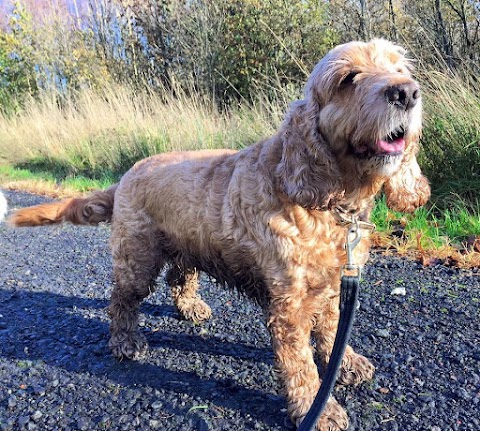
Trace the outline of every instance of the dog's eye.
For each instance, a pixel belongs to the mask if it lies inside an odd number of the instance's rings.
[[[348,85],[353,84],[354,78],[358,73],[359,72],[353,71],[349,73],[342,79],[341,84],[342,85]]]

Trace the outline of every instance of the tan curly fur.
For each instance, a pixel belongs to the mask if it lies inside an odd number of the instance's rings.
[[[306,85],[304,99],[293,103],[277,133],[272,137],[238,152],[228,150],[169,153],[142,160],[123,176],[119,184],[106,191],[93,193],[90,197],[20,210],[9,221],[15,225],[34,225],[67,221],[92,225],[102,220],[112,222],[111,244],[115,282],[110,305],[111,323],[110,348],[116,357],[136,358],[146,350],[146,339],[136,328],[140,302],[149,294],[160,270],[169,264],[167,278],[176,304],[183,317],[199,321],[209,317],[211,311],[197,293],[197,273],[203,270],[226,285],[234,286],[257,301],[265,310],[275,356],[275,364],[286,395],[290,417],[298,426],[306,414],[321,383],[314,360],[311,336],[316,340],[316,351],[324,365],[329,360],[337,325],[340,270],[346,259],[344,249],[346,230],[339,222],[339,213],[352,214],[368,221],[375,196],[384,188],[389,206],[402,211],[410,211],[426,202],[430,192],[428,182],[421,174],[416,158],[421,127],[421,99],[418,85],[411,75],[411,67],[403,49],[383,40],[374,40],[368,43],[353,42],[333,48],[316,66]],[[338,381],[345,384],[356,384],[373,377],[374,366],[348,346]],[[345,430],[349,418],[332,396],[317,426],[317,430]],[[365,264],[370,242],[367,232],[355,252],[356,263]]]

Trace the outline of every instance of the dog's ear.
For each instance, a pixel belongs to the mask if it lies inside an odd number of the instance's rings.
[[[417,208],[424,205],[430,197],[431,192],[429,183],[426,177],[422,175],[421,170],[417,161],[416,154],[418,146],[413,142],[405,155],[399,170],[386,181],[384,185],[384,190],[387,200],[387,206],[394,210],[402,212],[412,212]]]
[[[318,117],[318,107],[310,106],[304,101],[298,101],[292,105],[279,133],[282,146],[282,153],[281,160],[277,167],[276,172],[279,189],[294,203],[308,209],[327,210],[333,208],[338,201],[343,197],[344,191],[340,173],[334,156],[327,144],[317,131]]]

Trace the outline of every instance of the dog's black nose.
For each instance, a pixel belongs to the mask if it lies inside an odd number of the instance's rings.
[[[414,107],[420,97],[420,90],[418,84],[414,82],[409,83],[401,84],[389,87],[385,92],[386,97],[389,103],[402,108],[406,110]]]

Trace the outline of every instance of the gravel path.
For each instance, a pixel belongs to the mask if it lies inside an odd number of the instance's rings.
[[[272,367],[273,358],[268,335],[259,309],[237,295],[203,282],[203,295],[215,313],[209,322],[200,326],[179,319],[170,299],[162,287],[142,305],[142,329],[149,341],[150,351],[142,362],[115,361],[107,349],[108,321],[105,310],[112,286],[108,245],[109,229],[67,226],[12,230],[0,225],[0,430],[236,430],[292,430]],[[375,382],[354,388],[336,388],[335,395],[348,410],[352,431],[409,430],[419,431],[480,430],[480,354],[479,343],[480,271],[459,271],[441,266],[425,268],[414,262],[376,255],[366,270],[361,290],[361,302],[351,342],[377,366]],[[44,200],[28,194],[8,192],[11,207],[27,206]],[[406,287],[406,296],[391,295],[391,290],[397,287]]]

